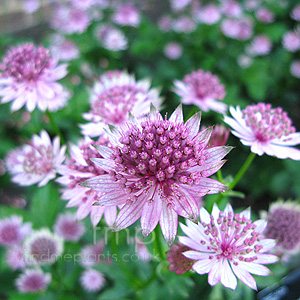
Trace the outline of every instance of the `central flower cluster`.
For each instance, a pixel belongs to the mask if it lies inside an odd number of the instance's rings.
[[[222,100],[225,96],[225,91],[224,87],[220,82],[217,76],[215,76],[209,72],[205,72],[202,70],[197,70],[199,71],[195,71],[190,74],[185,76],[184,81],[184,82],[192,88],[197,97],[201,98],[199,99],[209,98]]]
[[[262,141],[266,141],[271,140],[275,138],[280,138],[288,135],[295,132],[295,127],[292,126],[292,122],[287,113],[283,111],[280,107],[276,108],[272,108],[270,104],[260,103],[248,106],[243,110],[243,119],[245,119],[246,125],[251,128],[252,131],[255,132],[256,138]]]
[[[118,166],[116,178],[124,181],[124,185],[132,191],[137,191],[143,189],[150,189],[155,183],[159,183],[164,195],[171,196],[172,187],[176,187],[176,182],[187,184],[195,184],[202,176],[201,172],[191,172],[190,169],[195,166],[201,166],[208,157],[209,153],[204,153],[205,144],[195,138],[189,139],[190,130],[183,124],[172,123],[167,120],[148,120],[141,123],[142,131],[136,126],[131,127],[120,139],[122,147],[114,151],[113,158]],[[134,180],[130,179],[134,176]]]
[[[12,48],[5,58],[0,66],[3,71],[2,76],[5,77],[13,77],[17,82],[26,81],[36,81],[40,75],[44,72],[45,69],[51,67],[51,61],[49,51],[43,47],[36,48],[33,44],[26,44],[16,48]]]

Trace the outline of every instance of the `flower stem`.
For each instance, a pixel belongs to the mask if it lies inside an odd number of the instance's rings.
[[[160,235],[161,237],[160,233],[160,229],[159,226],[156,226],[155,231],[154,229],[155,234],[154,239],[155,237],[155,247],[160,256],[161,260],[165,260],[166,258],[165,251],[163,249],[161,242]]]
[[[51,125],[55,133],[59,136],[61,143],[62,144],[66,143],[65,142],[62,134],[60,130],[55,121],[51,112],[47,110],[46,113],[46,114],[49,119]]]
[[[243,176],[244,174],[247,170],[251,164],[256,155],[255,153],[250,152],[250,153],[248,157],[238,172],[234,179],[229,185],[228,187],[231,189],[233,189]]]

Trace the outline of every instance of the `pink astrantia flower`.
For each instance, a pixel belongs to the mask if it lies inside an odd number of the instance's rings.
[[[182,10],[192,2],[192,0],[170,0],[170,5],[172,10],[176,12],[182,11]]]
[[[244,18],[242,19],[224,19],[222,22],[221,26],[221,30],[225,36],[242,41],[247,40],[252,36],[253,32],[253,26],[252,21],[246,18]]]
[[[286,113],[280,108],[272,108],[271,104],[259,103],[248,106],[242,111],[239,106],[235,109],[230,106],[230,112],[233,118],[225,116],[223,121],[233,128],[232,134],[240,138],[242,143],[247,146],[251,146],[251,151],[261,156],[265,153],[272,156],[282,159],[290,158],[294,160],[300,160],[300,150],[290,147],[291,146],[300,144],[300,132],[296,133],[291,120]]]
[[[89,269],[84,271],[80,278],[80,282],[82,287],[89,292],[95,292],[100,290],[103,286],[105,282],[104,276],[99,272],[93,269]]]
[[[180,16],[179,18],[173,21],[173,27],[174,31],[182,33],[190,33],[196,29],[196,25],[195,23],[190,17],[186,16]]]
[[[6,218],[0,220],[0,244],[4,246],[10,246],[19,244],[24,238],[30,234],[31,230],[31,223],[23,223],[23,220],[21,216],[13,215],[12,217]]]
[[[270,23],[274,22],[274,16],[273,12],[266,8],[262,7],[257,10],[255,14],[256,18],[261,22],[266,23]]]
[[[38,0],[24,0],[23,4],[23,8],[26,13],[31,14],[37,11],[40,7],[40,1]]]
[[[197,221],[199,212],[197,199],[207,194],[212,194],[227,190],[226,186],[215,180],[207,178],[221,168],[225,161],[221,159],[230,151],[232,147],[217,147],[206,149],[212,128],[199,132],[200,114],[196,114],[184,124],[183,120],[182,107],[178,107],[168,120],[163,118],[156,109],[152,106],[150,114],[142,120],[138,120],[133,117],[121,128],[111,128],[111,132],[108,132],[112,148],[101,146],[97,148],[104,159],[92,159],[95,164],[110,173],[87,180],[83,185],[105,193],[98,200],[98,205],[123,205],[112,228],[116,231],[126,228],[140,218],[143,236],[148,236],[159,223],[166,241],[171,244],[176,236],[178,215]]]
[[[90,158],[102,158],[101,156],[94,146],[104,145],[108,145],[108,140],[103,137],[99,138],[96,142],[87,137],[82,141],[80,142],[79,146],[73,145],[70,148],[71,159],[68,164],[66,164],[58,168],[58,172],[63,176],[57,179],[57,181],[66,187],[63,191],[62,198],[65,200],[70,200],[66,207],[78,207],[77,213],[76,215],[78,219],[84,219],[89,213],[91,216],[92,225],[96,226],[104,214],[105,219],[108,226],[111,226],[115,220],[117,210],[116,206],[94,206],[93,204],[101,197],[102,193],[79,185],[84,182],[86,179],[106,173],[105,171],[92,163]]]
[[[159,28],[163,31],[166,32],[170,31],[172,28],[173,21],[171,17],[167,15],[164,15],[159,19],[158,24]]]
[[[92,7],[95,2],[97,1],[93,0],[70,0],[70,2],[73,7],[81,9],[86,10]]]
[[[300,60],[297,60],[293,61],[290,67],[290,71],[293,76],[297,78],[300,78]]]
[[[284,253],[290,253],[290,254],[299,252],[300,248],[300,206],[294,202],[290,201],[277,201],[271,205],[267,214],[266,219],[268,223],[263,235],[267,238],[275,239],[277,240],[276,249]]]
[[[297,21],[300,21],[300,5],[296,5],[292,11],[291,14],[291,18]]]
[[[159,96],[158,90],[154,88],[150,89],[150,80],[142,80],[136,81],[134,77],[126,72],[116,71],[110,71],[103,74],[95,84],[93,90],[90,100],[91,104],[91,111],[82,115],[87,120],[92,122],[81,125],[82,131],[83,134],[93,137],[98,136],[104,133],[104,129],[107,124],[116,125],[120,125],[127,121],[130,112],[136,116],[142,116],[149,112],[150,102],[157,107],[160,107],[162,100]]]
[[[10,267],[12,270],[23,269],[27,266],[26,262],[24,258],[24,250],[22,246],[21,245],[17,245],[10,247],[7,252],[6,261],[6,262]]]
[[[47,289],[47,287],[51,281],[51,274],[49,273],[43,273],[43,271],[39,269],[26,269],[24,273],[19,276],[16,281],[16,285],[19,292],[24,293],[35,293],[39,291],[43,291]]]
[[[219,81],[218,77],[214,75],[209,72],[205,72],[200,69],[185,76],[183,81],[175,80],[174,84],[175,88],[174,92],[183,99],[180,100],[185,104],[193,104],[198,106],[201,110],[206,111],[212,110],[220,113],[224,113],[227,109],[227,105],[217,100],[223,100],[225,96],[225,91],[224,86]]]
[[[187,258],[195,260],[193,268],[198,274],[204,274],[208,273],[208,283],[213,286],[220,282],[226,287],[235,290],[237,285],[237,277],[244,283],[253,289],[257,289],[255,280],[250,274],[265,276],[270,275],[270,270],[262,264],[271,264],[279,261],[277,256],[265,253],[275,246],[276,241],[272,239],[262,239],[261,235],[267,225],[265,220],[259,220],[252,222],[250,218],[250,209],[245,210],[239,214],[235,214],[230,204],[227,204],[225,210],[221,212],[215,204],[211,215],[202,207],[200,210],[200,216],[201,222],[197,224],[187,220],[186,225],[180,224],[183,231],[187,236],[180,236],[179,241],[183,244],[193,249],[183,253]]]
[[[50,49],[53,56],[54,57],[58,60],[68,61],[73,60],[78,58],[80,54],[79,50],[75,43],[74,43],[70,40],[65,39],[64,37],[59,35],[60,36],[55,36],[53,40],[53,43]]]
[[[17,47],[11,48],[8,53],[3,59],[0,68],[2,72],[0,75],[0,97],[2,97],[2,103],[13,102],[11,109],[14,111],[19,110],[24,104],[29,112],[33,111],[37,105],[41,111],[49,110],[55,111],[63,107],[68,99],[69,93],[64,90],[61,84],[55,82],[67,75],[66,64],[58,65],[50,55],[48,50],[41,46],[36,48],[33,44],[24,44]]]
[[[183,252],[185,252],[189,250],[193,250],[191,248],[181,244],[182,243],[175,244],[174,242],[171,247],[169,251],[166,252],[167,260],[170,264],[169,265],[169,270],[176,273],[176,274],[180,275],[192,269],[192,267],[196,260],[192,260],[183,255]]]
[[[124,26],[128,26],[137,27],[140,23],[140,21],[141,17],[138,9],[132,4],[127,3],[129,4],[122,4],[118,6],[116,11],[112,17],[112,20],[117,24]]]
[[[282,41],[283,47],[287,50],[291,52],[294,52],[300,49],[300,34],[296,32],[290,31],[286,33],[285,34]]]
[[[70,213],[66,213],[68,214],[60,214],[57,219],[54,225],[54,232],[55,232],[62,237],[67,241],[77,241],[81,238],[85,231],[85,228],[83,223],[79,221],[77,221],[75,216]]]
[[[180,58],[182,55],[183,50],[181,45],[175,42],[171,42],[167,44],[164,49],[164,53],[166,57],[172,60],[176,60]]]
[[[225,146],[226,143],[228,139],[230,131],[224,126],[222,125],[216,125],[213,130],[208,145],[210,147]]]
[[[248,49],[248,53],[253,56],[260,56],[268,54],[271,50],[272,46],[271,40],[267,36],[263,35],[259,35],[255,37]]]
[[[30,143],[22,146],[20,148],[12,150],[8,155],[6,159],[7,167],[12,176],[12,180],[13,182],[23,186],[29,186],[38,183],[38,187],[45,185],[56,176],[57,168],[64,162],[66,146],[60,147],[60,141],[58,137],[54,138],[52,143],[49,136],[46,131],[42,130],[40,135],[34,135]]]
[[[221,14],[219,9],[216,5],[212,4],[208,4],[200,8],[198,12],[196,13],[196,17],[200,22],[208,25],[212,25],[217,23],[220,19],[221,18]]]
[[[227,1],[223,1],[223,3],[221,7],[221,12],[222,10],[223,14],[229,17],[232,17],[237,18],[241,16],[243,11],[242,10],[241,4],[239,2],[231,0],[225,0]]]
[[[104,246],[104,240],[101,240],[97,242],[97,244],[92,245],[88,245],[81,249],[80,254],[82,259],[80,262],[82,266],[87,267],[91,267],[98,264],[104,260],[105,256],[105,254],[103,254]]]

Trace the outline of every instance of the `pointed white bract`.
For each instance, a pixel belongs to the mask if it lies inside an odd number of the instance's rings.
[[[185,217],[197,222],[199,214],[199,207],[198,202],[203,195],[226,191],[227,187],[221,183],[207,177],[218,171],[224,163],[222,159],[232,148],[227,147],[207,148],[207,144],[210,138],[211,128],[199,133],[200,115],[199,113],[184,124],[181,105],[176,109],[169,119],[163,119],[159,112],[152,106],[150,114],[139,121],[132,117],[124,126],[115,128],[109,133],[113,151],[100,148],[100,152],[105,154],[105,159],[95,161],[96,165],[107,166],[108,174],[90,178],[83,185],[104,193],[98,200],[98,205],[123,205],[116,219],[113,229],[117,231],[126,228],[140,218],[143,235],[147,236],[159,223],[163,234],[168,244],[172,244],[177,233],[178,215]]]
[[[235,290],[237,285],[236,277],[253,289],[256,289],[256,284],[254,279],[250,273],[257,275],[264,276],[270,275],[270,270],[261,264],[270,264],[278,261],[278,257],[274,255],[265,253],[275,247],[276,241],[271,239],[263,239],[262,235],[267,223],[263,220],[252,222],[250,218],[250,209],[245,210],[239,214],[235,214],[230,204],[227,205],[224,211],[220,211],[215,203],[211,215],[202,207],[200,211],[200,218],[201,222],[197,224],[187,220],[186,225],[180,224],[182,229],[186,236],[180,236],[179,241],[184,245],[192,249],[183,253],[188,258],[196,261],[193,266],[194,270],[201,275],[208,273],[208,283],[213,286],[220,282],[226,287]]]
[[[295,127],[292,126],[292,122],[286,113],[280,107],[276,108],[272,108],[271,104],[259,103],[248,106],[242,111],[238,105],[237,108],[230,107],[231,118],[227,116],[224,117],[224,122],[231,126],[233,130],[232,133],[239,138],[244,145],[251,147],[251,152],[261,155],[265,154],[282,159],[289,158],[295,160],[300,160],[300,150],[299,150],[290,146],[300,145],[300,132],[296,132]]]

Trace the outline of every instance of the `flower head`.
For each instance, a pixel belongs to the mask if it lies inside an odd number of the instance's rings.
[[[291,52],[295,52],[300,49],[300,34],[296,32],[290,31],[287,31],[283,37],[282,43],[284,48],[289,51]]]
[[[251,43],[250,47],[248,49],[249,54],[253,56],[265,55],[269,53],[271,51],[272,45],[271,41],[267,36],[263,35],[259,35],[255,37]]]
[[[297,21],[300,21],[300,5],[296,5],[292,11],[291,14],[291,18]]]
[[[208,145],[210,147],[225,146],[226,143],[228,139],[230,131],[224,126],[222,125],[216,125],[213,130]]]
[[[167,259],[170,264],[169,265],[169,270],[174,272],[179,275],[180,275],[192,269],[192,267],[195,262],[195,261],[190,259],[183,255],[183,252],[185,252],[192,249],[189,247],[185,246],[180,243],[177,244],[173,243],[169,251],[166,252]]]
[[[91,267],[101,262],[103,257],[106,257],[103,255],[104,245],[104,241],[100,240],[97,244],[89,245],[88,245],[83,248],[82,249],[80,253],[82,258],[81,264],[85,267]]]
[[[243,11],[242,8],[241,4],[239,2],[231,0],[225,0],[227,1],[223,1],[223,3],[221,7],[221,12],[222,10],[223,14],[229,17],[232,17],[237,18],[241,16]]]
[[[30,143],[13,150],[8,155],[6,159],[7,168],[12,175],[13,176],[12,181],[20,185],[25,186],[32,185],[38,183],[38,186],[43,186],[56,176],[56,169],[63,163],[66,147],[64,146],[60,147],[60,142],[58,137],[55,138],[52,143],[47,132],[43,130],[40,134],[40,136],[34,135]]]
[[[206,111],[212,110],[220,113],[224,113],[227,108],[226,104],[222,103],[216,100],[223,100],[225,96],[225,91],[224,86],[219,81],[218,77],[214,75],[209,72],[205,72],[200,69],[185,76],[183,81],[176,80],[174,83],[175,87],[175,92],[178,96],[182,97],[181,101],[185,104],[193,104],[198,106],[201,110]]]
[[[66,64],[58,65],[51,57],[48,50],[41,46],[36,48],[33,44],[24,44],[17,47],[11,48],[0,64],[0,69],[2,72],[0,75],[0,98],[2,95],[2,103],[13,101],[12,108],[13,111],[19,110],[24,104],[30,113],[37,105],[39,109],[44,111],[47,110],[54,111],[63,107],[68,99],[69,93],[64,90],[61,84],[55,82],[67,75]]]
[[[140,23],[141,16],[138,10],[134,5],[130,4],[122,4],[118,6],[116,11],[112,18],[115,23],[124,26],[128,26],[137,27]]]
[[[292,253],[300,250],[300,206],[292,202],[277,201],[271,205],[267,214],[267,220],[268,224],[264,232],[264,236],[267,238],[276,239],[277,241],[276,248],[284,252],[288,253]]]
[[[200,223],[195,224],[187,220],[185,225],[181,224],[181,228],[187,236],[180,236],[179,241],[183,244],[193,249],[182,254],[188,258],[197,261],[193,265],[193,269],[200,274],[204,274],[208,273],[208,283],[213,286],[220,282],[226,287],[234,290],[238,284],[235,275],[244,283],[253,289],[256,289],[256,283],[250,273],[257,275],[266,276],[270,274],[270,270],[262,265],[274,263],[279,259],[274,255],[265,253],[275,246],[276,242],[272,239],[262,239],[261,233],[263,232],[267,224],[264,220],[259,220],[252,222],[250,218],[250,209],[245,210],[239,214],[235,214],[229,203],[222,213],[215,204],[211,215],[203,208],[200,209]]]
[[[54,226],[54,231],[63,238],[68,241],[78,241],[84,233],[85,232],[85,228],[82,222],[76,220],[76,218],[73,214],[69,213],[68,213],[64,215],[59,215]]]
[[[199,11],[197,11],[196,17],[200,22],[208,25],[212,25],[217,23],[220,19],[221,18],[221,14],[219,8],[214,4],[207,4],[199,9]]]
[[[51,233],[48,228],[44,228],[33,232],[24,242],[24,257],[27,263],[33,265],[38,265],[51,264],[55,262],[57,258],[61,255],[63,251],[64,243],[62,238],[56,234]]]
[[[144,80],[136,81],[134,77],[126,72],[116,70],[104,73],[95,84],[93,90],[90,101],[91,103],[91,112],[83,114],[83,117],[91,122],[80,126],[82,127],[83,134],[94,137],[104,133],[104,129],[107,124],[114,125],[120,125],[127,121],[130,112],[136,116],[142,116],[149,112],[150,103],[160,108],[161,100],[158,90],[150,87],[150,80]]]
[[[290,71],[293,76],[297,78],[300,78],[300,60],[296,60],[292,62],[290,67]]]
[[[70,40],[63,38],[65,37],[59,36],[55,36],[53,39],[53,44],[50,49],[54,57],[58,60],[71,61],[69,60],[77,59],[79,56],[79,50],[75,43]]]
[[[230,106],[230,111],[233,118],[225,116],[224,121],[233,128],[232,134],[240,138],[242,143],[247,146],[251,146],[251,151],[261,156],[265,153],[272,156],[282,159],[290,158],[294,160],[300,160],[300,150],[299,150],[289,146],[300,144],[300,133],[296,133],[291,120],[286,113],[280,107],[276,108],[272,108],[271,104],[261,103],[249,105],[242,111],[239,106],[235,109]]]
[[[123,205],[115,221],[114,230],[121,230],[133,224],[137,219],[141,217],[141,226],[144,237],[151,233],[159,222],[166,241],[171,244],[175,237],[177,230],[177,221],[178,215],[197,221],[199,210],[197,199],[207,194],[213,194],[228,189],[223,184],[207,177],[218,171],[225,162],[222,158],[230,151],[232,147],[221,147],[205,149],[210,137],[211,128],[199,133],[200,113],[196,114],[184,124],[181,105],[178,107],[168,120],[163,118],[156,109],[152,106],[150,114],[140,121],[133,117],[123,127],[115,128],[109,133],[112,149],[107,147],[97,147],[103,159],[92,159],[94,163],[108,172],[107,174],[92,178],[85,182],[84,186],[103,192],[103,196],[98,199],[99,205]]]
[[[19,276],[16,281],[16,285],[19,292],[24,293],[34,293],[36,292],[45,290],[51,281],[51,274],[49,273],[43,273],[43,271],[38,269],[26,269],[24,273]]]
[[[93,269],[89,269],[85,271],[84,271],[80,278],[80,281],[83,288],[89,292],[95,292],[100,290],[103,286],[105,282],[104,276],[99,272]]]
[[[262,7],[257,10],[255,14],[256,18],[261,22],[266,23],[270,23],[274,22],[274,16],[273,12],[266,8]]]
[[[171,42],[167,44],[164,49],[164,53],[166,57],[172,60],[176,60],[180,58],[182,55],[183,50],[181,45],[175,42]]]
[[[98,141],[94,141],[87,137],[77,145],[72,145],[70,148],[71,158],[68,163],[58,168],[58,172],[63,176],[56,180],[66,188],[63,191],[62,198],[65,200],[69,200],[67,207],[78,207],[76,217],[79,219],[84,219],[89,213],[91,216],[92,225],[96,226],[104,214],[105,219],[108,226],[111,226],[115,220],[117,209],[115,205],[111,206],[94,206],[93,204],[101,197],[103,193],[79,185],[84,182],[86,179],[106,173],[105,171],[92,163],[90,159],[93,158],[103,158],[101,156],[94,146],[104,145],[108,145],[108,139],[103,137],[99,137]]]
[[[196,24],[195,23],[190,17],[182,15],[177,19],[173,21],[173,28],[175,32],[184,33],[189,33],[193,32],[196,28]]]
[[[26,262],[24,258],[24,250],[22,246],[21,245],[17,245],[10,247],[7,252],[6,263],[10,266],[12,270],[23,269],[27,266]]]
[[[252,21],[246,18],[244,18],[242,19],[224,19],[222,22],[221,26],[221,30],[225,36],[242,41],[247,40],[252,36],[253,32],[253,26]]]
[[[5,218],[1,220],[0,221],[0,244],[4,246],[10,246],[20,244],[23,239],[30,234],[31,230],[31,223],[24,223],[23,225],[23,221],[22,217],[15,215],[14,215],[9,218]]]

